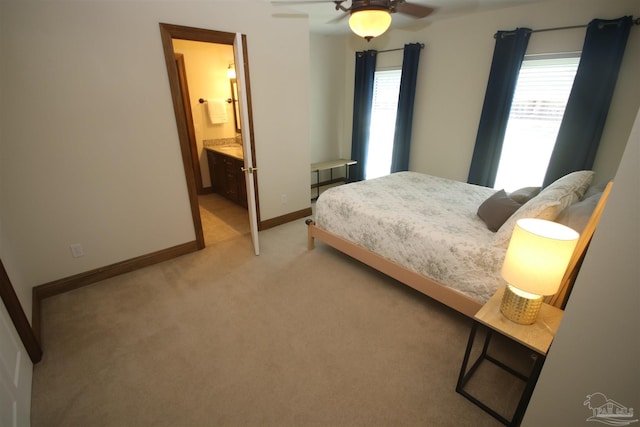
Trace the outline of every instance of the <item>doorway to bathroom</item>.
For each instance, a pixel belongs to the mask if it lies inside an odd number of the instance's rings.
[[[200,248],[251,233],[256,254],[258,254],[257,229],[259,214],[255,168],[255,152],[253,138],[246,53],[246,41],[237,34],[165,24],[160,24],[180,142],[197,240]],[[220,179],[226,180],[225,175],[237,179],[235,191],[244,192],[242,204],[221,189]],[[235,158],[231,169],[222,174],[219,168],[214,169],[212,162],[212,153],[217,157],[226,154],[232,154]],[[246,102],[241,101],[242,95],[246,96]],[[169,58],[173,59],[169,66]]]

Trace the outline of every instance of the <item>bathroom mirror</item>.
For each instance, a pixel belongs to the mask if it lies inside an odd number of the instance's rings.
[[[241,134],[241,130],[240,113],[238,99],[238,91],[236,79],[232,78],[230,80],[231,92],[233,107],[234,116],[236,132]]]

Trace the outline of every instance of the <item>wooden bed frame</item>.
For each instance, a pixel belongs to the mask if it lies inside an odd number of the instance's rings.
[[[313,220],[309,219],[305,222],[308,226],[308,250],[314,249],[316,239],[401,282],[469,317],[473,317],[482,306],[483,302],[471,298],[453,289],[400,265],[343,238],[319,228]],[[589,244],[596,228],[610,192],[614,181],[610,181],[607,185],[586,226],[581,234],[562,281],[559,292],[552,296],[546,298],[546,302],[554,306],[564,309]]]

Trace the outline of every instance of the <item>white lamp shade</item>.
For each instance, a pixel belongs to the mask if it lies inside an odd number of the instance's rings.
[[[517,221],[505,258],[502,270],[502,276],[511,285],[523,291],[537,295],[552,295],[557,292],[571,257],[574,251],[579,235],[575,230],[554,222],[538,219],[527,218]]]
[[[389,28],[392,20],[390,13],[386,10],[375,10],[363,10],[352,12],[349,21],[349,25],[352,31],[359,36],[368,39],[380,36],[382,34]]]

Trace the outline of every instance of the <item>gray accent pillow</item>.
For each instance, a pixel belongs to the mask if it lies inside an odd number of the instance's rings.
[[[582,233],[596,206],[602,194],[602,192],[591,195],[578,202],[574,203],[563,210],[556,219],[556,222],[567,226],[573,229],[579,233]]]
[[[592,183],[586,191],[583,197],[583,200],[588,198],[595,194],[598,194],[603,192],[606,186],[612,179],[607,179],[609,180],[602,181],[596,184]]]
[[[542,187],[525,187],[520,189],[519,189],[510,193],[509,197],[515,201],[521,204],[525,203],[540,193]]]
[[[521,204],[515,201],[506,194],[505,190],[499,190],[481,204],[478,209],[477,214],[485,223],[488,229],[494,232],[496,232],[509,217],[520,208]]]

